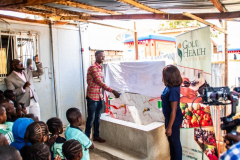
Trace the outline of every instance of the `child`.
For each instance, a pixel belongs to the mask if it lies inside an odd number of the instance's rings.
[[[67,110],[66,115],[68,122],[69,120],[70,125],[66,128],[65,135],[66,139],[69,140],[74,139],[79,141],[82,145],[83,151],[83,155],[82,160],[89,160],[89,150],[88,150],[91,146],[91,148],[95,148],[90,140],[82,131],[78,126],[81,126],[82,122],[82,115],[79,109],[77,108],[71,108]]]
[[[63,143],[67,140],[66,139],[58,135],[63,133],[63,126],[62,122],[59,118],[55,117],[50,119],[47,121],[48,128],[51,133],[51,138],[52,136],[56,136],[57,138],[54,144],[52,145],[51,150],[53,154],[54,159],[58,154],[61,158],[61,159],[65,159],[64,155],[62,153],[62,147]]]
[[[14,122],[14,124],[12,130],[13,136],[15,141],[13,143],[9,144],[14,147],[18,150],[20,151],[25,145],[24,135],[25,135],[27,127],[32,123],[35,122],[32,119],[28,118],[20,118],[18,119]],[[28,145],[31,145],[29,142]]]
[[[0,90],[0,100],[3,100],[4,98],[4,94],[2,90]]]
[[[170,150],[171,160],[182,160],[182,149],[180,139],[180,127],[182,123],[183,119],[183,116],[180,107],[180,86],[182,83],[182,78],[179,71],[176,67],[172,65],[168,65],[163,69],[162,74],[163,79],[162,77],[163,82],[166,86],[161,96],[162,102],[162,108],[165,119],[166,137],[167,135],[170,146]]]
[[[68,160],[81,160],[83,156],[82,146],[80,142],[76,140],[71,140],[67,141],[63,144],[62,149],[63,153],[67,159]]]
[[[4,146],[9,145],[8,141],[4,134],[0,133],[0,146]]]
[[[29,147],[29,152],[27,153],[27,157],[25,158],[22,159],[24,160],[50,160],[51,158],[51,156],[48,146],[42,143],[35,143],[35,144]],[[59,156],[54,159],[56,160],[61,160]]]
[[[38,122],[39,121],[38,116],[37,116],[33,114],[27,114],[23,116],[26,118],[30,118],[34,120],[34,122]]]
[[[16,100],[16,95],[14,91],[12,90],[5,90],[4,93],[5,98],[11,100],[13,102],[17,101]]]
[[[14,104],[15,109],[16,107],[16,111],[18,115],[16,115],[17,118],[21,118],[19,117],[20,113],[20,108],[21,106],[21,112],[22,112],[21,114],[22,116],[22,113],[27,114],[27,112],[26,108],[23,103],[20,103],[16,101],[16,95],[14,91],[12,90],[5,90],[4,93],[5,98],[11,100]],[[18,109],[19,111],[17,111]]]
[[[49,133],[47,125],[44,122],[40,121],[38,122],[34,122],[29,125],[26,130],[25,137],[24,135],[25,146],[20,150],[21,156],[22,154],[23,159],[26,158],[28,152],[29,146],[29,141],[32,145],[39,142],[41,142],[47,144],[50,148],[57,138],[53,136],[49,141]]]
[[[15,120],[16,119],[20,118],[24,116],[24,113],[22,111],[22,107],[19,102],[14,101],[16,102],[14,102],[14,106],[16,110]]]
[[[6,109],[7,117],[7,122],[13,122],[16,120],[13,118],[16,114],[16,111],[14,105],[12,101],[8,99],[5,99],[0,101],[0,106],[2,106]]]
[[[14,105],[12,101],[8,99],[5,99],[0,101],[0,106],[2,106],[6,109],[7,121],[6,120],[5,125],[6,125],[9,127],[6,129],[12,132],[12,130],[13,122],[17,119],[15,118],[16,112]]]
[[[22,160],[21,156],[20,155],[19,151],[17,151],[14,147],[10,146],[0,146],[0,151],[1,159],[4,160]]]
[[[9,144],[11,144],[14,140],[12,133],[10,130],[11,126],[10,128],[6,125],[5,125],[6,123],[7,118],[6,114],[6,110],[5,108],[0,106],[0,124],[5,124],[3,125],[7,127],[2,128],[4,127],[2,127],[0,130],[0,134],[1,133],[6,137]]]

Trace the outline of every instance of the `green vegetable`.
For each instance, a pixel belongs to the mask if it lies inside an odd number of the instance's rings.
[[[186,108],[184,103],[181,103],[181,110],[185,110],[185,108]]]
[[[186,114],[189,116],[192,116],[192,112],[190,111],[189,110]]]

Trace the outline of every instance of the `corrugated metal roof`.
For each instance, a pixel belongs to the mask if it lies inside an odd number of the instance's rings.
[[[184,12],[195,13],[219,13],[219,12],[210,0],[136,0],[139,2],[143,4],[152,8],[156,9],[170,13],[180,13]],[[120,12],[126,14],[144,14],[149,13],[150,15],[150,12],[145,11],[127,4],[125,3],[120,2],[116,0],[71,0],[73,1],[82,3],[101,8],[114,11]],[[105,15],[104,13],[100,13],[73,7],[65,6],[53,3],[48,3],[50,4],[46,4],[46,5],[54,7],[73,11],[82,12],[95,15]],[[225,7],[229,12],[238,11],[240,11],[240,0],[220,0]]]

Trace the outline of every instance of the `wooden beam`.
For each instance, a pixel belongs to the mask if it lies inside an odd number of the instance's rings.
[[[84,16],[82,15],[86,16],[89,16],[89,14],[79,12],[64,10],[65,9],[60,9],[48,6],[42,5],[34,5],[36,6],[27,7],[30,8],[34,8],[40,10],[50,11],[52,14],[57,15],[64,15],[66,16],[75,15]]]
[[[141,19],[146,19],[165,20],[190,20],[192,19],[181,14],[132,14],[130,15],[121,15],[101,16],[93,15],[90,17],[87,18],[90,20],[94,19],[105,20],[129,20],[136,19],[134,20]],[[236,11],[236,12],[215,13],[204,13],[194,14],[194,15],[203,19],[222,19],[239,18],[240,16],[240,11]]]
[[[70,6],[72,7],[84,9],[93,11],[98,12],[109,14],[114,15],[122,15],[123,13],[113,11],[104,9],[102,8],[97,7],[81,3],[69,1],[70,0],[66,1],[54,2],[57,4],[65,5],[66,6]]]
[[[221,13],[226,12],[228,11],[226,9],[219,0],[211,0],[211,1],[213,4]]]
[[[139,56],[138,51],[138,39],[137,32],[134,32],[134,40],[135,54],[135,60],[138,60],[138,54]],[[136,22],[134,22],[134,30],[136,30]]]
[[[0,15],[0,18],[3,19],[11,20],[25,22],[35,23],[44,24],[49,24],[49,20],[36,20],[25,18],[21,18],[10,16],[4,15]]]
[[[110,25],[96,22],[85,20],[87,19],[81,19],[81,16],[66,16],[62,17],[58,16],[56,17],[51,17],[50,20],[53,21],[76,21],[90,23],[98,25],[107,26],[105,27],[110,27],[118,29],[120,29],[132,32],[136,32],[136,30],[129,29],[115,26]]]
[[[55,16],[49,12],[43,12],[32,10],[30,10],[24,7],[20,8],[19,9],[15,8],[1,7],[0,10],[9,11],[17,12],[22,13],[28,14],[41,16],[46,17],[50,17]]]
[[[4,1],[0,1],[0,7],[14,7],[12,8],[19,7],[23,7],[28,6],[39,5],[43,4],[56,2],[60,0],[2,0]]]
[[[117,1],[122,2],[133,6],[137,8],[139,8],[146,11],[153,13],[167,13],[150,7],[143,4],[135,0],[119,0]]]
[[[227,34],[227,31],[223,29],[218,27],[215,25],[204,20],[203,19],[192,14],[191,13],[183,12],[183,16],[184,15],[193,19],[194,20],[196,20],[206,25],[210,26],[215,29],[226,34]]]

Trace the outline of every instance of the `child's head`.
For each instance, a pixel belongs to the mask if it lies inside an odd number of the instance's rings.
[[[6,122],[7,118],[6,113],[6,109],[4,107],[0,106],[0,124],[4,124]]]
[[[26,144],[26,146],[28,141],[32,143],[33,144],[40,142],[47,142],[48,140],[49,133],[48,132],[48,128],[46,124],[44,122],[40,121],[38,122],[34,122],[30,124],[27,128],[24,138]]]
[[[3,106],[6,110],[7,116],[15,116],[16,112],[14,105],[12,101],[8,99],[5,99],[0,101],[0,106]]]
[[[9,145],[8,141],[4,134],[0,133],[0,146],[4,146]]]
[[[69,108],[66,113],[67,120],[68,120],[70,124],[77,124],[79,127],[82,123],[82,115],[79,109],[77,108]]]
[[[38,116],[37,116],[34,114],[25,114],[24,117],[33,119],[35,121],[33,122],[38,122],[39,121]]]
[[[81,159],[83,155],[82,146],[80,142],[76,140],[71,140],[64,142],[64,143],[62,147],[62,151],[67,160],[77,160]]]
[[[4,93],[5,98],[10,100],[14,102],[16,101],[16,95],[14,91],[12,90],[5,90]]]
[[[1,159],[6,160],[22,160],[22,158],[19,152],[15,147],[11,146],[0,146],[0,151]]]
[[[58,118],[56,117],[52,117],[54,118],[50,118],[47,122],[47,125],[50,132],[55,135],[62,134],[63,132],[63,125],[62,121]]]
[[[26,158],[28,160],[51,160],[51,156],[49,147],[46,145],[42,143],[37,143],[33,144],[33,145],[29,147],[28,152]]]
[[[25,116],[27,114],[27,110],[25,106],[25,104],[21,103],[20,104],[22,108],[22,112],[24,113]]]
[[[3,100],[4,98],[4,94],[2,90],[0,90],[0,100]]]
[[[182,78],[180,72],[176,66],[172,65],[168,65],[163,69],[162,74],[162,80],[165,85],[165,86],[172,87],[177,87],[181,85],[182,83]]]
[[[16,117],[18,118],[22,117],[22,107],[19,102],[16,102],[15,100],[14,105],[14,106],[16,110]]]

